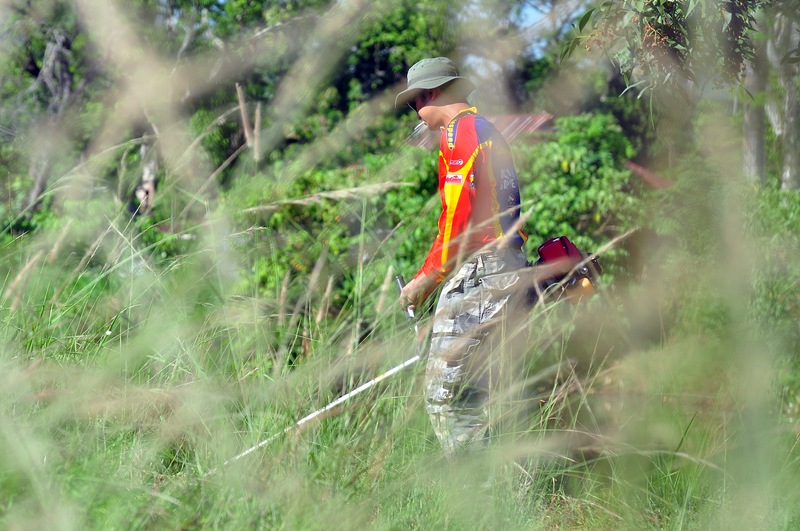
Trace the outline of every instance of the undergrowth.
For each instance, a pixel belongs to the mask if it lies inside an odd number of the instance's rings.
[[[608,290],[577,308],[563,302],[534,307],[508,338],[515,343],[512,377],[491,403],[497,414],[488,445],[451,461],[444,459],[423,410],[423,361],[294,429],[295,422],[417,353],[430,316],[423,314],[418,338],[396,305],[392,261],[379,254],[361,266],[348,309],[329,314],[324,285],[312,275],[294,277],[272,296],[239,290],[236,249],[210,220],[189,248],[164,262],[153,257],[154,244],[139,243],[136,229],[118,219],[96,224],[93,238],[70,238],[67,223],[11,241],[3,249],[2,368],[2,522],[5,527],[78,528],[167,527],[335,529],[474,528],[478,529],[792,527],[798,506],[794,370],[787,350],[792,332],[791,319],[793,306],[775,307],[764,284],[778,265],[792,272],[793,247],[736,284],[744,289],[731,293],[718,275],[731,273],[719,258],[731,250],[693,254],[678,246],[666,251],[667,260],[623,290]],[[658,335],[637,336],[644,319],[658,317]],[[751,249],[769,249],[755,231]],[[235,456],[268,440],[243,458]],[[753,200],[774,201],[769,194]]]

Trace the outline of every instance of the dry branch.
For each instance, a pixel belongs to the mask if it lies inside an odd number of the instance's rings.
[[[243,90],[237,82],[235,85],[241,118],[247,147],[253,147],[253,134],[247,111],[245,98]]]
[[[365,196],[378,195],[394,188],[413,186],[411,183],[403,183],[385,182],[346,189],[327,192],[322,192],[296,199],[290,199],[279,201],[265,205],[251,207],[242,211],[248,213],[267,212],[276,210],[282,206],[287,205],[292,205],[305,206],[317,203],[321,203],[323,199],[341,200],[352,199],[356,199]]]

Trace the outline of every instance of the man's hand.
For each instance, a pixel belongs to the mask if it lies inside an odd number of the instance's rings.
[[[413,309],[418,305],[422,304],[435,287],[435,283],[428,277],[424,276],[420,276],[407,283],[401,291],[399,298],[399,302],[402,308],[409,308]]]

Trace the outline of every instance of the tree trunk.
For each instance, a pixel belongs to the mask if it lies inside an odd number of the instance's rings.
[[[766,47],[765,43],[760,43],[756,45],[754,58],[746,63],[746,72],[745,87],[753,99],[746,101],[744,111],[743,140],[743,170],[746,180],[753,184],[763,185],[765,181],[766,165],[766,114],[764,101],[767,82],[767,66]]]
[[[68,109],[80,95],[87,83],[85,79],[76,85],[73,72],[76,61],[71,49],[71,40],[61,28],[52,29],[50,40],[47,44],[42,59],[42,66],[33,85],[41,84],[46,87],[47,99],[46,118],[36,135],[37,139],[28,169],[34,184],[29,192],[26,212],[31,215],[40,208],[42,195],[45,191],[53,169],[53,163],[62,154],[64,139],[60,137],[61,123]]]
[[[783,90],[782,113],[782,138],[783,156],[781,178],[781,189],[800,189],[800,122],[800,97],[798,93],[798,64],[782,60],[787,53],[798,46],[798,26],[787,16],[779,14],[776,21],[775,43],[776,55],[779,78]]]
[[[800,102],[798,97],[797,78],[797,69],[795,65],[790,65],[793,72],[782,73],[781,78],[785,89],[784,100],[784,123],[783,148],[784,153],[781,177],[781,189],[800,189]]]
[[[158,170],[158,155],[155,147],[151,147],[145,143],[140,146],[140,154],[142,162],[142,177],[139,185],[136,189],[135,194],[138,201],[138,205],[136,213],[140,215],[147,215],[151,213],[155,203],[156,185],[156,174]]]

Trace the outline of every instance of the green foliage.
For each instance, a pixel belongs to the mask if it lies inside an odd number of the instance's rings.
[[[3,200],[0,204],[0,223],[4,229],[3,234],[4,238],[29,230],[31,221],[25,216],[21,214],[27,205],[27,192],[31,184],[30,179],[19,174],[9,172],[4,179],[4,187],[2,195]]]
[[[652,210],[658,205],[659,216],[652,217],[649,224],[660,235],[671,239],[678,243],[681,249],[694,256],[707,258],[718,255],[720,242],[717,235],[723,228],[723,218],[720,210],[723,199],[724,180],[703,158],[686,154],[670,175],[673,184],[670,188],[654,193],[647,208]]]
[[[146,216],[138,219],[135,225],[137,232],[137,247],[142,250],[144,255],[151,258],[154,264],[164,266],[190,253],[195,248],[195,241],[198,237],[196,231],[178,231],[165,222],[158,223],[154,217]]]
[[[380,259],[398,263],[398,267],[410,274],[413,262],[423,256],[432,239],[431,227],[435,227],[436,211],[429,208],[423,218],[419,214],[426,211],[425,205],[435,193],[437,180],[434,157],[422,150],[406,149],[405,154],[364,156],[363,165],[327,170],[310,170],[296,176],[292,172],[292,167],[284,164],[275,164],[268,173],[251,177],[241,176],[224,198],[226,207],[241,224],[259,223],[264,229],[248,235],[242,243],[256,260],[255,282],[266,293],[275,293],[287,273],[309,275],[323,250],[327,255],[326,261],[343,297],[353,289],[354,275],[362,265]],[[360,191],[361,186],[378,185],[375,191]]]
[[[455,37],[447,18],[452,15],[451,7],[442,2],[402,0],[398,2],[391,2],[387,12],[379,11],[370,15],[372,20],[366,25],[363,36],[346,59],[346,67],[343,71],[342,81],[357,82],[357,87],[350,88],[358,101],[376,94],[402,80],[408,68],[417,61],[425,57],[449,54],[455,47]]]
[[[524,202],[523,209],[532,208],[532,214],[525,227],[528,232],[530,243],[536,245],[549,238],[566,234],[583,251],[592,252],[611,239],[634,227],[638,220],[639,209],[632,185],[630,172],[623,167],[623,163],[634,155],[631,143],[626,139],[614,118],[608,115],[583,115],[557,119],[555,138],[528,145],[515,144],[514,148],[515,162],[520,179],[521,192]],[[621,256],[621,251],[612,250],[603,259],[604,267],[616,263]]]
[[[738,81],[743,70],[744,61],[753,56],[753,44],[751,38],[756,12],[769,3],[762,0],[718,2],[714,0],[662,0],[646,1],[639,0],[621,2],[605,1],[582,15],[574,34],[565,43],[561,58],[571,55],[579,44],[602,47],[613,57],[632,85],[642,83],[652,89],[679,90],[684,80],[691,80],[702,85],[708,84],[717,85]],[[593,18],[595,23],[591,30],[583,34]]]
[[[57,105],[68,106],[74,97],[79,102],[99,87],[97,83],[99,76],[94,63],[96,57],[95,52],[82,33],[75,10],[66,3],[48,1],[10,11],[10,15],[2,21],[4,31],[15,36],[9,43],[16,46],[4,46],[5,53],[1,57],[3,78],[0,88],[3,103],[0,107],[0,114],[6,124],[11,124],[23,131],[47,111],[51,116],[63,111],[57,109]],[[50,50],[51,56],[45,60],[45,50]],[[51,79],[46,84],[39,76]],[[52,73],[52,69],[59,70],[58,75]]]
[[[800,283],[800,273],[795,266],[800,255],[800,195],[797,191],[781,190],[771,187],[754,192],[750,198],[747,215],[748,229],[756,240],[758,252],[753,261],[753,297],[750,305],[754,317],[764,329],[774,332],[773,338],[781,343],[795,364],[800,363],[800,331],[797,326],[800,316],[800,294],[796,288]]]
[[[172,0],[168,3],[157,0],[131,0],[128,8],[133,15],[134,20],[144,22],[141,26],[139,38],[154,51],[166,58],[174,59],[179,53],[189,55],[208,49],[211,44],[204,36],[209,35],[214,25],[213,17],[220,9],[218,0]],[[187,35],[196,35],[200,38],[186,39]]]
[[[209,162],[218,168],[235,149],[232,145],[231,138],[240,129],[240,124],[229,120],[223,120],[216,114],[205,108],[201,108],[192,115],[189,121],[189,128],[192,134],[201,139],[202,150],[197,150],[209,158]]]
[[[549,77],[557,72],[558,64],[556,58],[551,54],[546,54],[542,57],[529,57],[523,58],[511,85],[518,89],[516,96],[518,100],[524,102],[536,95],[545,84]],[[539,106],[546,108],[546,104],[539,103]]]
[[[509,439],[493,435],[487,448],[451,462],[443,459],[422,404],[424,363],[419,363],[296,429],[282,431],[304,416],[417,353],[420,347],[402,318],[389,272],[411,276],[429,248],[439,212],[436,153],[403,145],[414,117],[391,109],[391,92],[409,64],[426,55],[468,49],[458,36],[461,15],[444,2],[382,2],[327,78],[308,90],[300,112],[273,111],[264,128],[285,118],[273,149],[257,165],[248,149],[219,178],[220,188],[201,198],[197,187],[243,143],[235,106],[234,80],[245,88],[249,106],[270,104],[296,57],[277,48],[218,89],[199,84],[189,107],[174,106],[179,119],[155,132],[164,143],[202,138],[197,149],[164,159],[154,211],[131,221],[123,201],[142,175],[138,142],[121,140],[142,124],[114,122],[119,95],[109,79],[93,77],[96,56],[71,2],[15,2],[3,24],[14,44],[2,49],[3,134],[0,269],[0,405],[5,446],[0,459],[0,526],[11,528],[419,528],[594,528],[793,528],[799,503],[794,428],[783,419],[798,419],[797,345],[800,197],[770,189],[742,192],[700,151],[678,150],[680,163],[666,173],[674,186],[650,194],[638,189],[623,165],[644,143],[631,138],[643,100],[627,97],[600,105],[606,112],[559,118],[554,135],[512,145],[529,219],[528,255],[541,240],[564,233],[589,252],[636,225],[651,229],[665,241],[625,300],[608,290],[585,306],[545,305],[530,313],[519,360],[538,370],[519,376],[536,382],[535,410]],[[296,19],[314,20],[331,1],[134,0],[127,15],[143,23],[139,36],[171,65],[179,51],[195,60],[221,36],[234,57],[256,29],[290,28]],[[46,202],[34,216],[21,216],[29,187],[30,148],[40,137],[30,129],[50,102],[43,84],[27,92],[53,35],[60,30],[71,36],[67,71],[88,91],[70,104]],[[494,32],[495,14],[518,13],[518,2],[482,2],[474,18]],[[625,275],[622,250],[603,257],[609,283]],[[529,89],[554,72],[554,61],[530,64]],[[543,359],[560,373],[541,387]],[[658,329],[657,340],[635,342],[644,327]],[[586,101],[607,93],[604,75]],[[242,460],[223,462],[273,436]],[[731,223],[746,213],[746,232]],[[783,402],[772,400],[777,378]],[[199,215],[181,217],[188,204]],[[780,374],[770,364],[780,355]],[[589,15],[576,24],[589,28]]]

